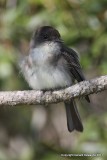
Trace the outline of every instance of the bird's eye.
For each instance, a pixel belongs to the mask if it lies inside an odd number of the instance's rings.
[[[48,39],[48,35],[44,35],[44,37],[43,35],[44,39]]]

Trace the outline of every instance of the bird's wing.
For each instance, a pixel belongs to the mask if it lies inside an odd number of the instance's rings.
[[[69,48],[64,45],[62,45],[61,51],[62,55],[66,61],[67,62],[67,66],[71,74],[74,78],[75,79],[79,82],[83,81],[84,79],[85,81],[85,77],[82,71],[82,69],[80,65],[78,54],[73,49]],[[88,102],[90,102],[89,97],[87,96],[85,97]]]

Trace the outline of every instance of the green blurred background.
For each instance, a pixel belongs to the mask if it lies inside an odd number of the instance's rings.
[[[107,74],[107,0],[35,0],[0,0],[0,91],[15,90],[20,90],[29,89],[29,88],[18,68],[17,62],[20,54],[26,54],[29,49],[29,41],[32,33],[38,26],[47,25],[51,25],[58,29],[63,39],[67,45],[76,49],[80,54],[80,58],[83,69],[87,79],[95,78],[96,77]],[[63,104],[58,104],[54,106],[45,107],[41,106],[32,106],[2,107],[0,109],[0,160],[55,160],[80,159],[80,157],[61,157],[61,154],[67,153],[71,154],[76,153],[88,153],[93,154],[99,153],[103,156],[95,157],[81,157],[84,159],[107,160],[107,91],[90,96],[92,101],[89,105],[84,99],[77,101],[78,106],[84,126],[84,133],[75,132],[69,133],[67,129],[65,112]]]

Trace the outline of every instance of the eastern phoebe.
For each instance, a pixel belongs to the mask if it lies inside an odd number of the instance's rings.
[[[21,70],[24,76],[30,87],[36,90],[45,90],[58,89],[68,87],[72,85],[75,79],[79,82],[85,80],[79,61],[78,55],[73,49],[69,48],[64,44],[58,31],[52,27],[50,26],[44,26],[39,28],[38,28],[34,34],[31,40],[29,53],[21,60],[20,64]],[[71,133],[74,129],[75,130],[82,132],[83,131],[83,127],[76,105],[74,99],[71,99],[69,102],[65,102],[68,129]],[[88,102],[90,101],[87,95],[86,97],[85,97]]]

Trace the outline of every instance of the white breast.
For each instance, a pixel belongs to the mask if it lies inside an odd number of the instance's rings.
[[[32,60],[32,65],[29,67],[27,64],[26,67],[22,67],[22,71],[27,81],[32,88],[38,90],[46,89],[57,88],[61,87],[62,88],[68,86],[69,86],[73,83],[72,82],[71,78],[69,74],[66,70],[63,65],[58,65],[57,67],[49,63],[49,62],[48,58],[51,58],[52,54],[59,54],[54,52],[58,51],[58,46],[52,45],[48,46],[45,46],[41,48],[37,48],[34,50],[33,51],[31,55],[30,53],[30,57],[26,57]],[[22,66],[26,65],[24,61]]]

